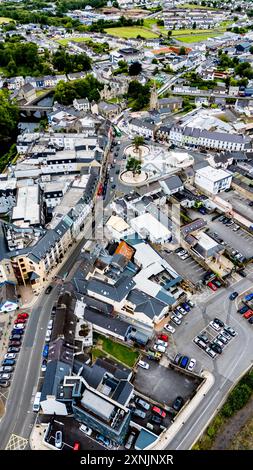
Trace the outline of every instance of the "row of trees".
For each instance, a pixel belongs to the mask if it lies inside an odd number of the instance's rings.
[[[103,89],[103,85],[92,75],[88,75],[83,79],[77,80],[69,82],[65,82],[61,81],[57,84],[55,91],[55,100],[62,104],[67,105],[72,104],[73,100],[76,99],[88,98],[90,102],[91,101],[98,101],[100,97],[99,91]]]

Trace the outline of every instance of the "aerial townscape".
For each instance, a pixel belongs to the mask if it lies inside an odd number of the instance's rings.
[[[253,450],[253,85],[253,0],[152,0],[2,0],[0,4],[0,450],[74,450],[111,453],[112,451]]]

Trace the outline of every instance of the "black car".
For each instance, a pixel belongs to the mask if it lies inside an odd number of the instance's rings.
[[[217,353],[220,354],[222,353],[222,349],[221,346],[217,345],[219,344],[211,343],[210,346],[211,349]]]
[[[50,294],[51,290],[52,292],[53,287],[50,285],[46,288],[45,293],[46,294]]]
[[[253,317],[252,317],[248,319],[248,322],[251,324],[253,324]]]
[[[243,270],[241,270],[237,272],[244,278],[247,277],[247,273]]]
[[[209,341],[209,339],[207,335],[205,334],[207,333],[203,333],[197,336],[198,338],[206,343],[210,342]]]
[[[17,353],[21,350],[20,349],[19,347],[14,347],[12,346],[8,348],[7,353]]]
[[[0,379],[0,387],[6,388],[10,386],[10,381],[4,379]]]
[[[184,399],[180,396],[178,396],[174,401],[172,405],[172,406],[175,411],[179,411],[182,407],[184,403]]]
[[[158,416],[152,415],[151,420],[153,422],[156,424],[161,424],[162,422],[162,418],[161,418]]]
[[[232,302],[235,298],[237,298],[239,294],[237,293],[239,292],[234,292],[230,294],[229,298]]]
[[[15,340],[20,341],[22,340],[22,336],[18,334],[14,334],[10,336],[9,339],[11,341],[17,341]]]
[[[181,354],[177,354],[175,357],[173,362],[175,363],[173,364],[177,364],[175,365],[179,364],[180,360],[181,360],[182,356]]]
[[[222,222],[224,224],[225,224],[230,221],[230,219],[226,217],[225,216]]]
[[[213,318],[215,319],[213,321],[221,327],[224,327],[225,323],[224,325],[224,322],[217,318]]]

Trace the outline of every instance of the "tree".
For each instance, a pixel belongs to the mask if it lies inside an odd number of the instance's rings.
[[[157,22],[157,26],[164,26],[164,20],[160,19],[158,19]]]
[[[253,46],[251,46],[249,50],[250,53],[253,54]]]
[[[167,33],[167,37],[170,38],[171,38],[172,35],[172,31],[170,29]]]
[[[197,26],[196,22],[194,22],[192,28],[194,30],[195,30]]]
[[[134,158],[135,157],[131,157],[127,160],[126,169],[127,171],[131,171],[133,173],[133,177],[134,176],[141,173],[141,164],[139,160]]]
[[[57,85],[55,91],[55,100],[62,104],[67,105],[72,104],[74,99],[88,98],[89,101],[99,101],[100,96],[99,90],[103,90],[103,86],[93,75],[88,75],[83,79],[77,80],[69,82],[60,81]]]
[[[17,130],[17,126],[19,115],[19,111],[15,103],[12,103],[9,98],[9,92],[6,90],[1,90],[0,93],[0,141],[7,141],[11,139],[15,136]]]
[[[133,143],[135,147],[136,151],[137,152],[144,143],[144,137],[142,136],[135,136],[133,140]]]
[[[181,46],[179,50],[179,55],[186,55],[186,48],[183,46]]]
[[[142,70],[142,64],[137,61],[135,62],[133,62],[129,67],[129,75],[131,76],[135,76],[139,75]]]

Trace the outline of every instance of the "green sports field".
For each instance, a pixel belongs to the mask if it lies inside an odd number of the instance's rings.
[[[105,29],[106,33],[107,33],[114,36],[122,38],[135,38],[139,35],[145,38],[146,39],[157,38],[158,34],[153,33],[153,32],[138,26],[130,26],[132,27],[127,27],[109,28]]]

